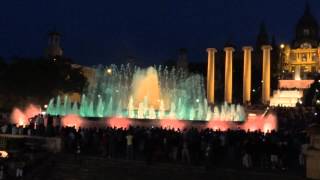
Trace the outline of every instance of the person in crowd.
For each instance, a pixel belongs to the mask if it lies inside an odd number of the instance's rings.
[[[76,147],[76,152],[75,153],[77,161],[79,158],[80,160],[81,148],[81,147],[79,143],[78,143]]]
[[[23,179],[24,173],[23,175],[24,171],[24,166],[25,166],[23,161],[19,160],[16,165],[16,179]]]
[[[133,159],[133,138],[134,138],[131,132],[129,131],[127,135],[126,136],[126,143],[127,159],[129,160]]]
[[[242,158],[242,165],[244,168],[248,168],[247,169],[252,167],[252,162],[250,154],[249,155],[246,151],[246,154],[245,152]]]
[[[300,149],[299,156],[299,166],[301,167],[305,167],[306,158],[305,158],[307,151],[307,150],[309,146],[309,144],[305,143],[303,144],[302,144]]]
[[[3,124],[5,125],[1,126],[1,131],[3,134],[7,133],[8,124],[7,126],[7,124]]]
[[[0,167],[0,180],[3,180],[4,178],[4,166],[2,164]]]
[[[190,161],[190,154],[188,146],[187,140],[184,140],[182,144],[182,149],[181,153],[182,161],[188,163],[189,165]]]
[[[205,158],[205,164],[206,170],[210,170],[209,169],[211,166],[212,153],[212,149],[210,144],[208,144],[205,149],[205,156],[204,154]]]
[[[13,125],[11,129],[12,135],[16,135],[18,131],[16,125]]]

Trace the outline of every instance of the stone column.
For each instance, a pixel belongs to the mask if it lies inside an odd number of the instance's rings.
[[[230,47],[226,47],[224,48],[225,54],[225,81],[224,98],[225,102],[230,103],[232,103],[232,83],[233,59],[233,54],[234,48]]]
[[[271,57],[271,53],[272,47],[269,45],[265,45],[261,48],[263,52],[263,62],[262,83],[262,103],[266,105],[269,103],[270,99],[270,73]]]
[[[250,104],[251,98],[251,53],[253,49],[251,46],[245,46],[244,48],[243,46],[244,56],[243,73],[243,104]]]
[[[214,100],[215,82],[215,53],[218,51],[214,48],[207,48],[208,57],[207,74],[207,99],[210,104],[214,104]]]

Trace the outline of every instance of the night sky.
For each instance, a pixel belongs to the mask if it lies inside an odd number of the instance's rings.
[[[44,55],[44,49],[47,45],[47,33],[51,30],[55,29],[63,34],[62,41],[65,56],[70,57],[78,63],[88,65],[99,64],[122,63],[127,56],[135,56],[139,62],[146,65],[163,63],[166,59],[177,59],[177,49],[183,47],[189,49],[189,61],[205,61],[206,57],[205,48],[210,47],[222,48],[227,39],[232,39],[239,49],[243,45],[254,45],[260,22],[264,20],[271,35],[275,35],[278,42],[288,42],[292,40],[295,25],[304,11],[305,1],[301,0],[191,0],[117,0],[111,1],[103,0],[99,1],[79,0],[7,0],[0,3],[0,55],[6,59],[16,56],[25,57],[38,57]],[[320,0],[309,0],[312,12],[320,22]]]

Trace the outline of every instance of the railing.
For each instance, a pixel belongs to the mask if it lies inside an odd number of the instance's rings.
[[[12,149],[12,145],[10,148],[10,142],[14,144],[18,144],[23,143],[23,145],[28,146],[31,148],[36,148],[40,146],[40,147],[45,149],[50,152],[57,153],[57,152],[61,152],[62,148],[62,143],[61,138],[55,137],[44,137],[34,136],[20,135],[4,134],[0,134],[0,148],[3,149],[8,149],[10,152],[10,150],[15,151],[15,148]]]

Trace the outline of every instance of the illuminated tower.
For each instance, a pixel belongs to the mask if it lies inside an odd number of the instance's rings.
[[[50,59],[56,60],[56,58],[61,57],[63,55],[63,51],[61,47],[60,46],[60,40],[61,36],[60,33],[53,31],[55,32],[50,32],[48,36],[49,36],[48,43],[48,48],[46,50],[46,57]]]
[[[233,56],[234,48],[232,47],[226,47],[224,48],[225,54],[225,81],[224,98],[225,102],[230,103],[232,103],[232,86],[233,80],[232,82],[233,60]]]
[[[207,48],[208,57],[207,74],[207,97],[208,101],[210,104],[214,104],[214,100],[215,82],[215,53],[218,51],[214,48]]]
[[[243,48],[244,54],[243,75],[243,104],[247,104],[250,103],[251,99],[251,53],[253,49],[251,46],[246,46],[244,47]]]

